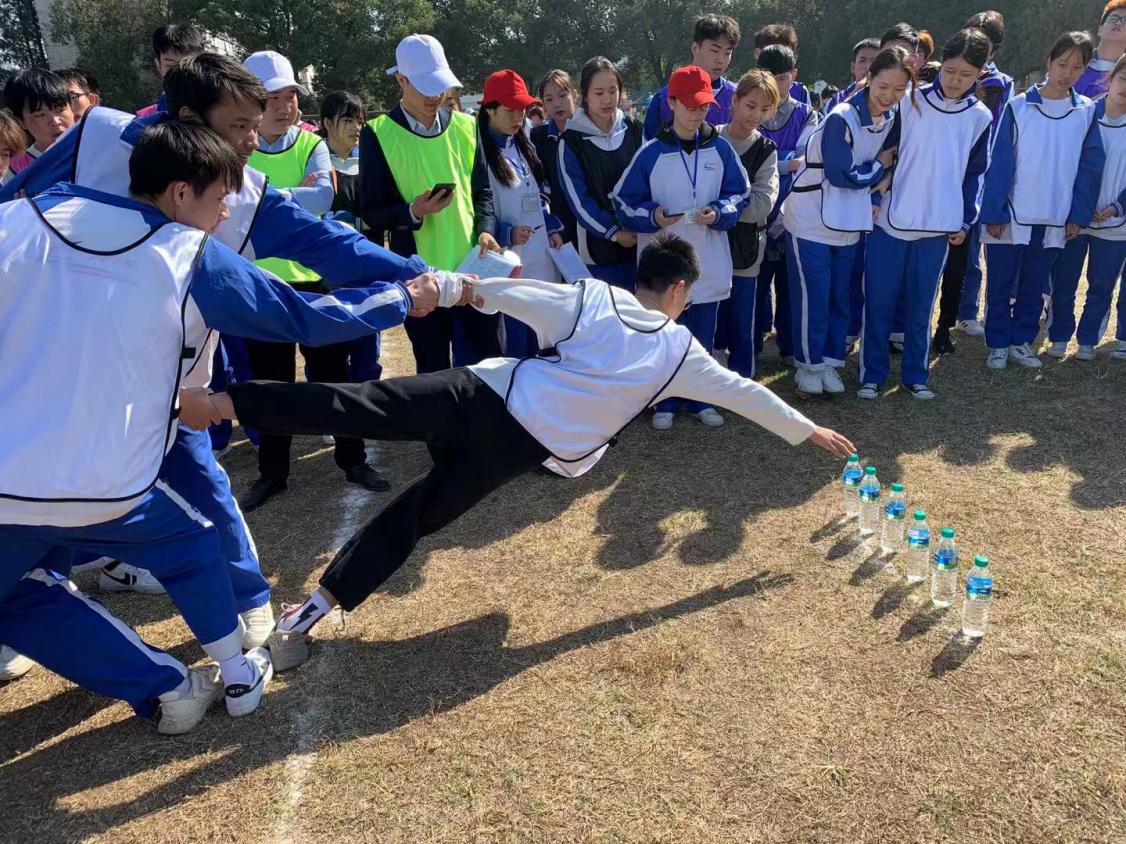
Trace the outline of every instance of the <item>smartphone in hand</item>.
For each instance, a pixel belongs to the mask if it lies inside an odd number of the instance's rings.
[[[455,183],[437,183],[431,190],[428,195],[428,198],[434,198],[443,197],[454,192],[455,188]]]

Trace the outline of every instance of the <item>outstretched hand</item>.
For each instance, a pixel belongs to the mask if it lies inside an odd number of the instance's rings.
[[[841,458],[846,458],[855,452],[855,448],[852,442],[843,435],[831,429],[818,426],[808,440],[815,445]]]

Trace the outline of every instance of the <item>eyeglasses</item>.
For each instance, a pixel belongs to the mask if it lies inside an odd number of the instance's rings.
[[[1105,19],[1104,23],[1109,24],[1117,24],[1126,23],[1126,14],[1122,14],[1112,13]]]
[[[72,106],[78,103],[78,101],[82,98],[90,95],[91,91],[82,91],[78,92],[69,92],[68,97],[69,102]]]

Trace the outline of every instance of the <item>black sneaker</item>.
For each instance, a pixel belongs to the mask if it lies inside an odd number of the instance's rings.
[[[954,354],[956,350],[956,345],[950,334],[950,329],[945,327],[938,327],[934,335],[932,342],[932,347],[938,355]]]
[[[286,481],[274,481],[260,476],[239,499],[238,503],[241,510],[244,514],[256,510],[274,496],[283,492],[287,489]]]
[[[363,463],[348,467],[345,471],[345,475],[348,482],[360,485],[371,491],[379,492],[388,491],[391,487],[390,482],[370,464]]]

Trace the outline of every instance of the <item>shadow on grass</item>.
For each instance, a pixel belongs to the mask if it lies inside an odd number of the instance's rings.
[[[889,559],[877,548],[868,555],[852,573],[849,583],[853,586],[858,586],[886,569],[889,564]]]
[[[915,590],[921,586],[923,582],[916,582],[910,583],[905,580],[901,579],[884,591],[878,599],[871,612],[871,618],[879,620],[895,612],[911,594]]]
[[[288,713],[316,702],[324,711],[310,719],[314,745],[381,735],[420,717],[460,707],[514,677],[572,651],[604,643],[738,599],[752,598],[793,583],[793,576],[764,571],[753,577],[705,591],[664,605],[620,616],[533,645],[511,648],[505,645],[511,623],[508,614],[497,612],[404,640],[370,643],[349,639],[325,640],[317,648],[337,650],[335,663],[348,666],[349,677],[364,677],[366,682],[333,682],[331,688],[304,688],[301,668],[284,685],[266,696],[261,714],[233,722],[218,708],[195,732],[172,739],[158,736],[151,725],[134,718],[66,738],[2,767],[6,840],[67,841],[102,834],[120,825],[168,807],[286,757],[297,750]],[[146,791],[131,785],[130,800],[83,812],[62,809],[71,796],[130,777],[139,777],[173,763],[197,758],[210,753],[214,760]],[[34,715],[51,719],[62,730],[73,721],[58,717],[59,708],[92,712],[104,705],[82,692],[70,691],[0,719],[0,735],[28,729]],[[44,727],[35,730],[42,740]]]
[[[931,606],[920,610],[908,618],[901,627],[897,637],[897,641],[904,642],[925,634],[940,623],[949,611],[950,607],[937,607]]]
[[[964,636],[960,631],[952,636],[938,655],[933,659],[931,667],[931,678],[936,679],[951,671],[955,671],[961,668],[965,663],[980,646],[982,639]]]

